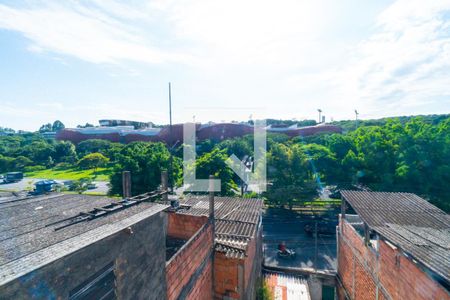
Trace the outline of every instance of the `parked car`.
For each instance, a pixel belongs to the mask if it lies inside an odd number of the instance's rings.
[[[97,184],[94,182],[90,183],[89,182],[86,186],[88,190],[96,189],[97,188]]]
[[[63,185],[68,188],[71,188],[69,187],[73,186],[74,182],[73,180],[65,180],[67,181],[63,181]]]
[[[22,172],[10,172],[8,173],[7,173],[5,178],[4,181],[5,183],[9,183],[18,182],[22,180],[23,178],[24,177]]]
[[[37,195],[48,193],[55,191],[56,187],[58,184],[56,181],[52,180],[42,180],[35,183],[35,188],[32,194]]]

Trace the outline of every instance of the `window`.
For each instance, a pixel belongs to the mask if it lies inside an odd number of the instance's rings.
[[[70,292],[69,297],[70,300],[93,299],[109,300],[116,299],[115,290],[115,284],[114,263],[110,263],[99,271],[93,275],[84,282]]]

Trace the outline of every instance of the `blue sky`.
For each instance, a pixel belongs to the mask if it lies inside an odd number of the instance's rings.
[[[317,118],[316,108],[321,108],[328,119],[349,119],[354,117],[353,109],[358,109],[361,118],[450,112],[450,1],[380,0],[304,1],[300,0],[260,1],[232,0],[130,1],[97,0],[91,1],[0,1],[0,126],[34,131],[42,124],[59,119],[69,127],[88,122],[96,124],[99,118],[118,118],[168,123],[167,82],[172,81],[174,122],[197,121],[246,120],[250,117],[294,119]]]

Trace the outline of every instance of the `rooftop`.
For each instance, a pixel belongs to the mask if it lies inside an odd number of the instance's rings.
[[[0,283],[8,280],[8,277],[21,275],[14,271],[21,261],[27,261],[27,267],[33,269],[33,263],[42,265],[45,260],[49,262],[55,259],[55,252],[60,257],[75,251],[104,237],[129,226],[165,209],[168,206],[147,202],[143,202],[139,204],[98,218],[61,228],[61,223],[52,223],[76,216],[83,212],[87,212],[97,208],[105,206],[118,201],[110,198],[93,196],[56,194],[56,195],[27,198],[11,202],[0,203],[0,270]]]
[[[236,258],[243,258],[246,254],[248,244],[251,239],[255,237],[256,230],[260,225],[263,206],[263,199],[248,198],[248,199],[228,197],[215,197],[215,214],[216,234],[215,238],[216,242],[216,251],[224,253],[227,257]],[[180,203],[190,208],[180,210],[176,213],[184,214],[202,216],[200,215],[208,216],[209,212],[209,202],[208,197],[203,196],[199,197],[190,197]]]
[[[425,200],[414,194],[406,193],[370,192],[364,191],[342,191],[342,196],[351,206],[365,223],[373,230],[431,270],[440,276],[448,282],[450,281],[450,216]]]
[[[264,279],[274,299],[284,299],[288,300],[290,299],[307,300],[311,300],[307,282],[304,278],[290,274],[268,272],[264,274]]]

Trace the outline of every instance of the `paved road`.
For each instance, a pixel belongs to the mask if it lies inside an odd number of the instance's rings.
[[[1,183],[0,186],[0,190],[10,191],[14,191],[33,190],[34,188],[34,183],[41,180],[45,179],[29,178],[25,177],[24,179],[18,182],[14,183]],[[108,182],[102,181],[96,181],[94,182],[98,185],[96,189],[88,190],[88,192],[107,194],[109,188],[108,186]],[[58,182],[62,182],[65,180],[55,180]]]
[[[317,242],[317,260],[316,255],[315,241],[314,237],[305,233],[304,226],[312,220],[297,213],[286,210],[274,210],[268,209],[263,219],[263,243],[265,254],[264,256],[265,264],[271,266],[279,266],[303,268],[314,268],[314,262],[317,261],[317,269],[326,270],[336,270],[336,239],[335,235],[327,236],[319,236]],[[277,247],[280,242],[285,242],[287,247],[295,250],[297,255],[295,259],[282,259],[277,256]]]

